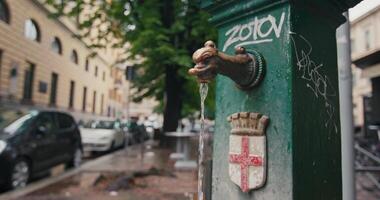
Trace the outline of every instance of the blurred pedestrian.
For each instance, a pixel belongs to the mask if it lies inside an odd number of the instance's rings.
[[[142,124],[139,125],[138,122],[139,117],[134,116],[132,118],[131,116],[131,121],[130,125],[129,130],[132,135],[132,144],[136,144],[144,142],[147,138],[148,140],[148,135],[146,131],[145,126]]]

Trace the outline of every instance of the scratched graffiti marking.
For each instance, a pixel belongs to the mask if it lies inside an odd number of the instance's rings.
[[[296,33],[291,33],[290,36],[294,49],[297,62],[297,69],[300,75],[300,78],[306,81],[306,87],[309,88],[316,98],[323,101],[325,108],[325,112],[327,116],[324,125],[327,128],[332,128],[337,134],[338,130],[337,125],[335,121],[336,113],[336,108],[331,98],[336,96],[337,94],[328,77],[323,71],[324,66],[323,63],[318,63],[312,60],[311,56],[313,48],[310,42],[304,37]],[[296,40],[307,45],[303,48],[299,48],[297,45]]]

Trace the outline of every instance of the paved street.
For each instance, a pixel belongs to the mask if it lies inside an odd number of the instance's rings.
[[[141,159],[141,151],[139,146],[135,146],[127,150],[123,149],[108,155],[103,156],[93,161],[88,161],[78,170],[73,171],[57,182],[26,193],[21,191],[14,193],[9,196],[0,198],[27,200],[48,200],[52,199],[56,200],[71,199],[91,199],[95,200],[99,199],[148,200],[189,200],[196,191],[196,171],[173,171],[173,161],[168,160],[169,150],[153,148],[145,150],[143,161]]]
[[[174,162],[167,159],[170,151],[166,149],[158,149],[148,145],[145,151],[143,161],[141,159],[141,150],[140,146],[134,146],[127,150],[123,149],[110,154],[101,156],[92,160],[87,160],[79,169],[63,173],[59,167],[55,168],[52,176],[33,183],[24,190],[16,191],[12,192],[6,196],[0,196],[0,200],[7,199],[34,200],[64,200],[69,199],[80,200],[84,199],[101,200],[105,199],[120,200],[190,200],[196,191],[196,171],[174,171],[173,166]],[[376,200],[380,199],[380,191],[371,183],[366,175],[362,173],[357,173],[356,178],[357,200]]]

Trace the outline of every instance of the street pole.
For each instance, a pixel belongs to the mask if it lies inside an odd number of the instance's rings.
[[[350,25],[348,11],[343,14],[347,18],[347,22],[341,25],[337,30],[336,36],[337,38],[337,52],[338,58],[339,80],[339,87],[341,131],[341,138],[342,160],[342,180],[343,200],[355,200],[355,182],[354,159],[353,122],[353,117],[352,110],[353,112],[352,97],[352,82],[351,59],[350,34]]]
[[[127,124],[131,123],[130,122],[130,109],[129,111],[130,107],[130,81],[128,81],[128,84],[126,93],[127,97],[126,112],[126,116]],[[130,134],[128,129],[130,128],[128,126],[127,132],[125,136],[126,138],[126,142],[125,149],[128,155],[128,149],[127,151],[129,144],[129,138],[130,140],[129,135]]]
[[[125,79],[127,82],[127,89],[126,93],[127,97],[126,111],[126,119],[128,124],[130,124],[130,103],[131,97],[130,99],[131,91],[130,93],[131,88],[131,84],[133,77],[130,73],[129,67],[127,66],[125,70]],[[129,126],[128,128],[128,133],[127,131],[128,136],[126,136],[127,138],[127,142],[126,147],[125,149],[127,150],[129,143],[130,135],[129,137],[130,132],[129,131]],[[132,140],[133,142],[133,137]]]
[[[127,107],[126,115],[126,119],[129,120],[130,118],[130,92],[131,86],[130,88],[131,80],[128,81],[127,96],[127,102],[126,109]]]

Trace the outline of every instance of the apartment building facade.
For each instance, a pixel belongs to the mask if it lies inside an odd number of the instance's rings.
[[[90,49],[84,41],[74,36],[76,28],[63,20],[49,17],[50,12],[39,0],[0,0],[0,92],[1,104],[10,105],[58,109],[71,112],[76,118],[109,117],[116,117],[121,118],[126,117],[129,100],[129,82],[125,80],[123,68],[113,67],[117,52],[112,49],[100,50],[93,57],[94,50]],[[148,115],[151,110],[143,114]],[[148,106],[152,107],[149,102]]]
[[[351,48],[352,53],[351,55],[353,63],[353,97],[354,109],[355,125],[365,127],[364,132],[369,132],[368,128],[372,129],[376,126],[380,125],[380,6],[378,6],[368,12],[367,13],[351,22]]]

